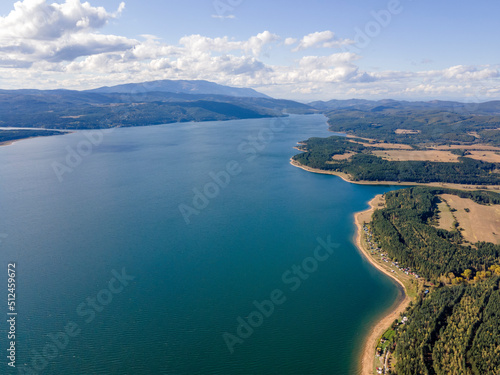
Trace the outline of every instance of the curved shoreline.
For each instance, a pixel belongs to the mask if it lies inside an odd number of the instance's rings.
[[[356,181],[352,180],[349,174],[342,172],[329,171],[308,167],[290,157],[290,164],[296,167],[312,173],[332,175],[338,176],[343,180],[350,183],[364,185],[376,185],[399,186],[426,186],[446,188],[462,190],[478,190],[476,189],[489,190],[498,192],[500,187],[496,185],[475,185],[458,184],[437,182],[428,183],[408,182],[386,181],[368,181],[364,180]]]
[[[398,318],[400,313],[404,312],[410,301],[405,286],[393,273],[389,272],[373,260],[367,249],[363,245],[361,239],[362,239],[363,221],[360,219],[365,216],[370,217],[376,208],[375,203],[380,200],[381,195],[377,195],[367,203],[371,206],[367,210],[356,213],[354,217],[356,227],[355,240],[355,245],[366,260],[381,272],[388,276],[397,283],[402,294],[384,314],[382,318],[375,323],[372,327],[364,343],[360,361],[360,375],[374,375],[374,361],[375,351],[378,340],[394,320]]]
[[[36,135],[28,137],[22,138],[11,139],[11,140],[0,142],[0,147],[3,146],[7,146],[12,145],[18,142],[31,139],[46,137],[50,137],[54,136],[65,135],[70,134],[76,132],[74,131],[60,130],[60,134],[44,135]]]
[[[364,258],[374,267],[395,281],[402,295],[398,297],[382,316],[370,329],[364,341],[358,368],[358,374],[363,375],[374,375],[374,367],[375,351],[378,340],[395,319],[399,317],[400,313],[405,311],[410,302],[406,288],[402,281],[397,278],[395,274],[390,272],[385,269],[373,259],[368,251],[362,244],[363,228],[363,223],[368,222],[376,208],[376,204],[380,201],[382,195],[378,194],[368,202],[370,207],[366,210],[354,214],[354,220],[356,227],[356,231],[353,240],[354,243]],[[352,183],[371,185],[392,185],[392,182],[373,182],[366,181],[360,182],[351,180],[347,174],[341,172],[325,171],[308,167],[297,162],[291,158],[289,163],[294,166],[314,173],[335,175],[347,182]],[[413,186],[416,184],[410,183],[394,183],[394,185],[406,185]]]

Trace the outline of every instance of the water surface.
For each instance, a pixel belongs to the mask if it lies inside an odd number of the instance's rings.
[[[391,187],[349,184],[334,176],[311,174],[288,164],[296,143],[312,136],[330,136],[324,116],[316,115],[274,119],[174,124],[135,128],[123,128],[95,137],[93,146],[83,131],[67,135],[32,139],[0,148],[0,263],[5,271],[8,262],[17,262],[17,366],[38,367],[43,374],[354,374],[363,339],[370,324],[397,298],[397,286],[363,260],[351,241],[354,233],[353,214],[367,207],[367,201]],[[282,302],[246,337],[234,345],[232,354],[222,336],[226,332],[237,337],[238,318],[249,319],[256,307],[253,301],[269,300],[274,290],[282,291]],[[310,263],[320,238],[336,244],[335,251],[325,261]],[[305,263],[309,271],[303,271],[300,285],[282,275]],[[135,278],[122,285],[108,282],[123,271]],[[1,350],[7,349],[5,323],[0,326]],[[73,338],[57,334],[65,329],[75,329]],[[1,371],[9,374],[5,356],[0,359]],[[205,191],[210,197],[200,198],[193,204],[196,193]],[[183,217],[179,207],[196,209]],[[59,337],[59,348],[50,337]],[[215,185],[214,176],[219,176],[219,185]]]

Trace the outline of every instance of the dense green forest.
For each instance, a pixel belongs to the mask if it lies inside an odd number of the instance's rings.
[[[404,324],[400,324],[390,346],[395,360],[395,370],[398,375],[422,374],[431,375],[475,375],[500,374],[500,315],[500,293],[498,288],[500,280],[500,245],[488,243],[465,244],[459,230],[448,231],[434,227],[437,211],[438,194],[451,194],[470,199],[479,204],[500,204],[500,194],[486,191],[464,191],[436,188],[417,187],[385,193],[386,208],[375,211],[370,225],[376,242],[388,256],[404,267],[408,267],[432,281],[435,287],[431,293],[420,295],[404,314],[409,320]]]
[[[0,90],[0,127],[35,127],[51,129],[86,129],[107,128],[119,126],[139,126],[192,121],[216,121],[240,119],[247,119],[282,116],[286,113],[315,113],[316,111],[307,105],[291,101],[257,97],[236,97],[206,94],[200,95],[181,94],[165,92],[115,93],[106,93],[64,90]]]
[[[416,187],[386,193],[386,207],[373,213],[371,228],[375,239],[387,254],[391,258],[410,268],[422,276],[430,279],[437,283],[440,277],[447,277],[451,274],[460,276],[467,268],[474,273],[484,271],[497,263],[500,256],[500,245],[484,242],[469,244],[464,242],[459,230],[449,231],[437,228],[430,224],[436,222],[438,211],[437,205],[439,201],[438,194],[452,194],[471,199],[480,204],[500,204],[500,194],[486,191],[476,191],[472,192],[438,188]]]
[[[407,108],[408,107],[396,108],[389,106],[379,106],[371,109],[339,109],[326,113],[330,129],[335,132],[342,132],[354,134],[357,136],[382,140],[393,143],[400,143],[413,145],[430,144],[463,144],[485,143],[500,146],[500,115],[496,114],[477,113],[460,110],[429,109]],[[413,130],[415,134],[396,134],[397,129]]]
[[[416,374],[435,375],[496,375],[500,373],[500,299],[499,283],[500,278],[494,277],[480,282],[439,288],[425,297],[419,297],[413,307],[407,312],[408,322],[400,326],[395,337],[393,349],[396,362],[395,368],[397,375],[412,375]]]
[[[364,180],[369,181],[396,181],[426,183],[433,182],[441,182],[482,185],[486,184],[495,185],[500,184],[500,173],[496,173],[500,168],[500,164],[480,161],[465,157],[459,157],[457,163],[451,162],[411,161],[388,161],[370,153],[373,148],[354,143],[343,137],[333,136],[326,138],[311,138],[303,142],[302,148],[304,152],[292,158],[302,164],[313,168],[348,173],[354,181]],[[358,153],[348,159],[333,161],[332,156],[350,151]]]

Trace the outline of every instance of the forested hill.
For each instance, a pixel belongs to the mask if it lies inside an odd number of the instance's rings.
[[[407,313],[408,322],[398,329],[393,346],[397,375],[431,374],[440,375],[496,375],[500,373],[500,357],[498,353],[500,349],[500,304],[499,277],[493,277],[487,280],[470,284],[440,288],[424,298],[419,298],[413,307]]]
[[[486,242],[468,243],[463,237],[458,226],[451,230],[441,229],[435,226],[439,219],[438,203],[440,194],[451,194],[461,198],[467,198],[480,205],[500,205],[500,194],[487,191],[463,191],[438,188],[415,187],[386,193],[386,207],[375,212],[372,219],[372,228],[374,236],[379,244],[389,256],[414,270],[420,275],[438,282],[440,277],[449,278],[450,273],[460,276],[467,268],[472,271],[470,277],[494,265],[499,261],[500,253],[500,245]]]
[[[395,150],[401,154],[413,152],[413,157],[421,160],[408,160],[404,161],[388,160],[379,153],[383,151],[394,152],[394,150],[386,149],[383,144],[373,145],[359,139],[348,139],[344,137],[332,136],[327,138],[311,138],[301,143],[300,149],[304,152],[293,157],[293,159],[303,165],[313,168],[322,170],[347,173],[355,181],[386,181],[427,183],[438,182],[483,185],[500,185],[500,163],[494,163],[469,157],[465,150],[437,151],[435,155],[445,154],[455,158],[457,160],[445,162],[425,160],[425,154],[421,155],[419,150]],[[495,151],[491,151],[493,158],[497,155]]]
[[[500,146],[500,101],[493,101],[481,103],[466,103],[441,101],[415,102],[388,100],[373,101],[356,99],[350,100],[334,100],[327,102],[314,102],[309,104],[324,113],[329,119],[330,130],[388,142],[414,145],[431,144],[472,144],[485,143]]]
[[[119,126],[136,126],[151,125],[175,122],[200,121],[215,121],[283,116],[289,113],[302,114],[317,113],[311,106],[288,100],[279,100],[256,94],[252,96],[231,96],[216,94],[220,92],[231,92],[230,88],[221,91],[219,87],[214,93],[193,94],[182,92],[146,91],[134,91],[124,92],[125,88],[117,88],[118,92],[112,92],[114,88],[106,88],[102,93],[98,90],[90,91],[50,90],[0,90],[0,127],[37,127],[49,129],[78,129],[107,128]],[[154,86],[147,86],[152,89],[158,88]],[[242,91],[236,91],[241,95]]]
[[[463,199],[470,199],[470,204],[488,207],[500,204],[500,194],[489,192],[468,192],[446,189],[417,187],[391,192],[385,194],[386,208],[375,211],[370,225],[375,241],[393,262],[398,262],[401,267],[409,267],[420,275],[431,280],[434,286],[428,294],[422,292],[403,315],[407,318],[405,323],[394,324],[396,330],[389,348],[395,359],[395,370],[397,375],[429,374],[442,375],[491,375],[500,373],[500,293],[499,289],[500,275],[500,245],[486,242],[467,243],[461,231],[460,224],[449,230],[437,228],[439,196],[443,194]],[[484,220],[495,219],[485,215]],[[466,210],[462,215],[468,215]]]

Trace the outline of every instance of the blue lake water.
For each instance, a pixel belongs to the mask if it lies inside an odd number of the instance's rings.
[[[288,164],[297,142],[313,136],[329,136],[325,116],[311,115],[286,118],[179,124],[119,129],[104,134],[78,132],[68,135],[26,140],[0,149],[0,278],[7,281],[7,263],[16,262],[16,370],[8,368],[5,354],[0,357],[0,373],[75,374],[357,374],[361,344],[371,324],[397,299],[399,291],[392,281],[367,263],[351,242],[354,234],[353,213],[365,209],[372,196],[392,189],[387,186],[368,186],[349,184],[336,177],[309,173]],[[7,287],[4,281],[0,330],[1,352],[7,353]],[[335,246],[320,246],[318,238]]]

